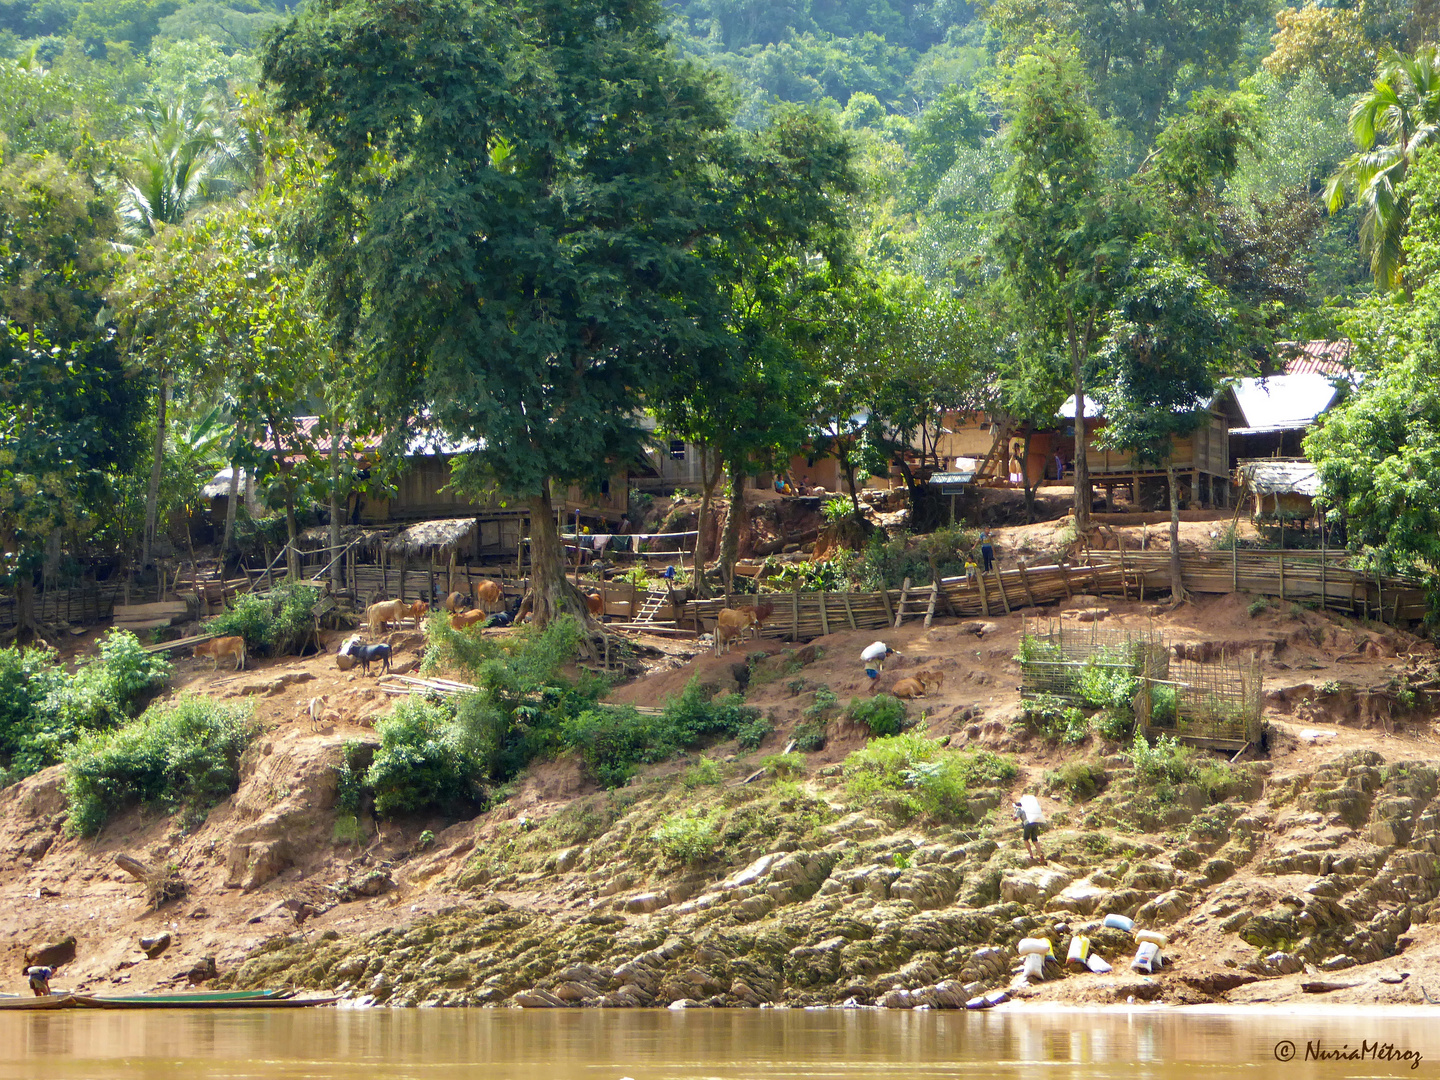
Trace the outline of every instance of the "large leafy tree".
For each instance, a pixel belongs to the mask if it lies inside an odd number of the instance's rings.
[[[1360,238],[1362,250],[1368,256],[1374,280],[1381,289],[1407,288],[1403,240],[1410,210],[1400,188],[1419,150],[1435,143],[1440,129],[1440,46],[1423,46],[1411,56],[1392,55],[1380,63],[1372,89],[1357,101],[1350,115],[1351,130],[1358,151],[1345,160],[1330,180],[1326,195],[1332,213],[1343,205],[1348,194],[1353,196],[1362,211]]]
[[[584,607],[564,579],[551,483],[597,485],[641,450],[638,412],[648,395],[694,379],[690,367],[712,352],[720,295],[707,254],[714,204],[709,150],[726,117],[704,79],[667,55],[659,28],[661,8],[648,0],[429,0],[401,5],[351,0],[314,5],[271,37],[263,66],[281,109],[297,114],[336,151],[324,198],[360,214],[355,231],[322,248],[322,264],[356,286],[334,294],[353,314],[374,399],[399,439],[417,422],[474,446],[459,474],[462,486],[493,484],[530,504],[535,615],[541,622]]]
[[[33,574],[44,558],[45,546],[65,528],[77,530],[84,525],[88,506],[101,495],[112,473],[129,467],[135,454],[143,384],[123,367],[104,312],[103,292],[112,271],[111,246],[118,225],[109,204],[87,180],[67,170],[55,156],[13,159],[0,170],[0,551],[4,575],[15,587],[19,633],[38,633],[33,610]]]

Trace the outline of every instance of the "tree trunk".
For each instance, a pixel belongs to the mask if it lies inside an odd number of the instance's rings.
[[[1067,328],[1071,354],[1073,381],[1076,401],[1074,467],[1074,510],[1077,534],[1082,537],[1088,533],[1090,526],[1090,482],[1085,434],[1085,393],[1083,364],[1074,313],[1070,311],[1067,315]]]
[[[230,466],[232,474],[230,482],[221,552],[222,566],[231,549],[234,536],[234,530],[239,492],[239,480],[240,466],[237,461],[232,461]]]
[[[714,493],[722,475],[724,463],[718,450],[712,451],[702,444],[700,448],[701,459],[702,501],[697,524],[697,536],[693,559],[694,571],[692,578],[693,595],[697,599],[707,599],[710,593],[704,567],[713,553],[707,543]],[[709,466],[713,455],[713,469]]]
[[[286,555],[287,570],[291,584],[298,581],[300,575],[299,556],[296,547],[298,532],[294,502],[293,476],[285,474],[282,460],[283,450],[277,426],[272,419],[270,427],[276,451],[277,463],[283,485],[288,539]]]
[[[531,538],[531,611],[536,624],[542,628],[563,614],[575,615],[585,625],[589,624],[588,608],[584,596],[567,580],[562,550],[548,480],[538,494],[530,500]]]
[[[36,617],[33,572],[23,568],[17,571],[15,579],[15,601],[16,625],[10,632],[17,643],[31,642],[46,645]]]
[[[1024,427],[1023,445],[1021,462],[1022,466],[1022,477],[1026,514],[1026,524],[1034,523],[1035,518],[1035,490],[1028,475],[1028,464],[1034,427],[1033,422],[1027,421]]]
[[[150,565],[152,546],[156,535],[159,491],[162,472],[165,440],[168,388],[168,380],[162,368],[159,380],[159,394],[157,402],[156,427],[151,475],[147,492],[145,527],[142,546],[142,568]]]
[[[728,464],[731,493],[727,517],[721,539],[719,558],[719,568],[722,580],[728,592],[733,579],[734,567],[737,559],[741,524],[745,515],[744,496],[744,472],[738,459],[732,459]]]
[[[1177,603],[1186,600],[1188,595],[1183,585],[1179,544],[1179,516],[1178,487],[1175,469],[1173,462],[1167,464],[1171,516],[1170,525],[1170,555],[1169,562],[1172,600]]]
[[[855,471],[850,448],[845,448],[840,455],[840,464],[850,491],[852,502],[853,514],[857,521],[863,520],[863,512],[860,506],[855,478]]]
[[[330,574],[332,590],[337,593],[344,590],[343,561],[340,557],[342,511],[341,506],[339,445],[339,421],[333,423],[331,434],[330,457],[330,513],[328,561],[332,562]]]

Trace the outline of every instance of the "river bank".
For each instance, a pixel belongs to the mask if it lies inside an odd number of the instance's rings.
[[[755,751],[728,742],[645,769],[626,788],[602,791],[567,757],[532,767],[496,808],[474,820],[342,821],[336,810],[336,766],[346,742],[374,741],[371,723],[389,704],[369,678],[335,671],[332,656],[262,664],[256,672],[219,676],[181,660],[181,689],[254,700],[267,732],[244,760],[241,789],[197,826],[131,811],[90,842],[67,836],[60,770],[49,770],[0,793],[0,928],[10,945],[2,963],[17,972],[23,948],[73,935],[79,946],[58,985],[102,992],[182,985],[211,958],[221,986],[294,986],[378,1005],[577,1007],[881,1005],[893,1009],[954,1007],[978,991],[1008,987],[1025,1004],[1272,1004],[1313,1000],[1305,984],[1327,983],[1326,998],[1348,1005],[1422,1003],[1421,983],[1440,996],[1440,941],[1432,918],[1440,875],[1435,737],[1426,693],[1434,647],[1401,632],[1296,608],[1252,611],[1232,596],[1169,611],[1133,602],[1107,602],[1109,625],[1155,629],[1194,656],[1245,646],[1262,656],[1270,746],[1264,756],[1158,783],[1139,774],[1123,746],[1092,732],[1074,746],[1038,733],[1021,718],[1016,656],[1023,617],[909,624],[885,636],[904,654],[887,676],[925,667],[945,672],[942,690],[908,706],[935,745],[965,757],[964,810],[942,825],[916,810],[902,789],[857,785],[855,764],[869,732],[835,714],[821,750],[777,757],[826,691],[841,703],[870,689],[854,657],[874,634],[836,633],[801,648],[762,639],[723,657],[676,655],[611,699],[655,705],[696,679],[719,690],[743,690],[775,728]],[[1021,984],[1016,946],[1024,936],[1049,936],[1059,950],[1081,932],[1116,970]],[[123,852],[175,869],[187,894],[153,911],[113,859]],[[1111,911],[1168,934],[1164,969],[1150,976],[1130,971],[1133,936],[1094,926]],[[1006,808],[1022,791],[1037,794],[1048,815],[1045,866],[1032,863]],[[308,720],[308,699],[325,694],[330,712],[319,726]],[[151,960],[137,942],[164,933],[171,943]],[[398,643],[401,664],[418,660],[423,638]],[[689,847],[671,843],[676,829],[695,834]]]

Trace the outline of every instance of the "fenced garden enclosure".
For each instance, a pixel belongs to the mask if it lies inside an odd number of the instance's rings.
[[[1159,633],[1103,629],[1093,624],[1072,627],[1053,620],[1023,634],[1019,659],[1022,674],[1021,697],[1033,703],[1059,702],[1072,707],[1133,711],[1136,730],[1147,737],[1168,734],[1189,745],[1237,751],[1248,745],[1259,746],[1261,739],[1261,678],[1258,660],[1252,655],[1229,655],[1209,664],[1174,658]]]

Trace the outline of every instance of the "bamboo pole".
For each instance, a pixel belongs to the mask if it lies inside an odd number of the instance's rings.
[[[997,582],[1003,606],[1007,615],[1011,614],[1012,610],[1004,584],[1002,573],[998,568],[996,571],[997,578]]]
[[[1036,606],[1036,602],[1031,588],[1027,564],[1024,560],[1021,560],[1018,565],[1022,586],[1026,595],[1028,606]]]
[[[845,608],[848,625],[851,630],[857,629],[849,590],[841,593],[843,603]]]
[[[819,603],[820,622],[823,636],[828,636],[830,632],[825,598],[826,594],[823,589],[818,593]]]
[[[988,599],[987,591],[984,576],[984,572],[977,567],[976,580],[977,580],[982,612],[984,616],[988,618],[991,614]]]

